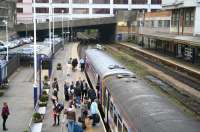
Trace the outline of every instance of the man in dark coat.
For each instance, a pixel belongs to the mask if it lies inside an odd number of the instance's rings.
[[[91,100],[92,103],[96,98],[96,94],[94,89],[90,88],[88,91],[88,96]]]
[[[53,81],[52,86],[53,89],[56,88],[58,92],[59,90],[59,86],[57,80],[57,78],[54,78],[54,83]]]
[[[64,90],[65,100],[68,101],[69,99],[69,94],[68,91],[70,90],[68,90],[70,86],[69,87],[69,83],[65,82],[64,86]]]

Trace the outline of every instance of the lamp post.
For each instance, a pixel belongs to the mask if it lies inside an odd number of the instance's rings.
[[[63,23],[63,16],[64,10],[62,10],[62,41],[63,39],[62,43],[64,48],[64,35],[63,32],[64,34]]]
[[[54,22],[54,6],[53,8],[53,12],[52,10],[53,16],[53,54],[54,52],[55,48],[54,50],[55,46],[54,41],[55,41],[54,34],[54,27],[55,29],[54,25],[55,27]]]
[[[50,46],[50,53],[52,50],[52,45],[51,32],[51,8],[52,0],[49,0],[49,38],[50,44],[49,42]]]
[[[67,34],[68,44],[69,42],[69,36],[70,34],[69,29],[69,25],[70,21],[68,16],[68,21],[67,25],[68,23],[67,27],[68,25],[67,30]]]
[[[8,48],[8,22],[5,20],[3,20],[3,23],[5,23],[6,29],[6,38],[7,46],[6,44],[7,53],[6,59],[7,63],[9,59]]]
[[[36,45],[36,13],[35,4],[35,0],[33,0],[34,8],[33,20],[34,22],[34,86],[33,84],[34,92],[34,109],[37,103],[38,96],[37,95],[37,60]]]

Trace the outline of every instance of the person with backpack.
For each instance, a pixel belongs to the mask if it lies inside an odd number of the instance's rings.
[[[60,123],[60,114],[64,108],[64,105],[60,103],[56,103],[56,106],[53,107],[53,110],[54,122],[53,126],[61,124]],[[57,119],[57,123],[56,125],[56,121]]]
[[[2,110],[1,114],[3,121],[3,131],[7,131],[8,129],[6,127],[6,122],[9,115],[10,114],[8,106],[6,102],[5,103],[4,101]]]

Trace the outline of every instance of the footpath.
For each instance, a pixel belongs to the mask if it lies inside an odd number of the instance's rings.
[[[10,110],[10,117],[9,115],[6,125],[7,123],[8,132],[23,132],[27,127],[29,123],[32,116],[33,110],[33,68],[29,67],[19,67],[16,71],[9,79],[9,88],[7,89],[2,97],[0,97],[0,108],[2,108],[3,104],[3,102],[7,102]],[[2,118],[0,118],[0,132],[4,131],[3,130],[2,125]]]

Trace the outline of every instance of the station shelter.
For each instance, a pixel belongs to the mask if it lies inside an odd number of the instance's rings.
[[[151,50],[153,50],[160,53],[165,55],[174,57],[189,62],[193,64],[200,65],[200,37],[186,36],[180,36],[169,34],[134,34],[133,37],[133,41],[138,44],[142,47]]]

